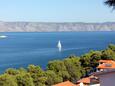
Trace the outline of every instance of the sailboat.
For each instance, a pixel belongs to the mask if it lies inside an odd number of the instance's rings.
[[[59,50],[59,52],[61,52],[62,46],[60,41],[59,39],[57,46]]]

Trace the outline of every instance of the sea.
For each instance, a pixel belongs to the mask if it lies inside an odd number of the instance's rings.
[[[1,32],[0,35],[4,35],[8,37],[4,38],[0,38],[0,73],[2,73],[8,68],[18,68],[22,67],[27,68],[28,65],[31,64],[38,65],[42,67],[44,69],[46,68],[49,61],[56,60],[60,60],[66,58],[71,55],[81,56],[82,55],[89,52],[91,50],[102,50],[107,48],[107,47],[110,43],[115,44],[115,32]],[[57,46],[59,39],[62,46],[62,48],[61,53],[58,49]]]

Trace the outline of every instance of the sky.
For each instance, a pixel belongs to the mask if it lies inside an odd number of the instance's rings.
[[[21,21],[38,22],[115,22],[115,11],[112,11],[112,8],[110,8],[104,4],[104,1],[106,0],[0,0],[0,21]]]

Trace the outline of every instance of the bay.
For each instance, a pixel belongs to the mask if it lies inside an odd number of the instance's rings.
[[[47,63],[52,60],[63,59],[70,55],[77,55],[79,56],[88,52],[91,50],[102,50],[104,49],[111,43],[115,44],[115,32],[1,32],[0,35],[6,35],[7,37],[8,38],[0,39],[0,73],[2,73],[8,68],[15,68],[26,67],[30,64],[39,65],[43,68],[46,68]],[[62,51],[60,52],[58,51],[57,44],[60,39],[62,46]]]

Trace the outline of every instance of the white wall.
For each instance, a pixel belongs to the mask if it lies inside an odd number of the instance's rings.
[[[88,85],[91,86],[100,86],[100,84],[95,84],[93,85]]]

